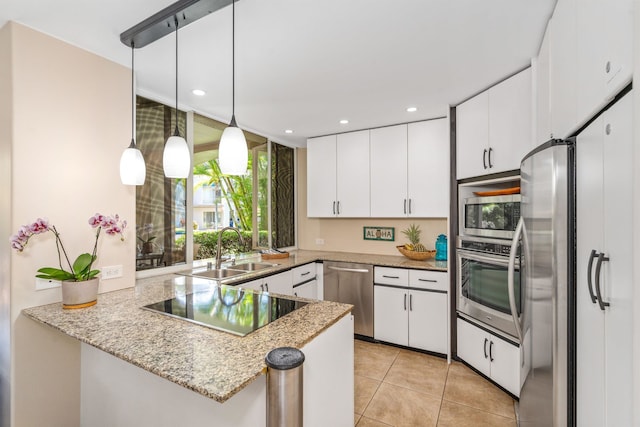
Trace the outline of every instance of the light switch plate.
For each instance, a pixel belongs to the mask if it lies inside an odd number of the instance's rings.
[[[101,279],[105,280],[112,279],[120,277],[122,277],[123,273],[123,266],[121,265],[116,265],[114,266],[106,266],[101,268]]]
[[[42,290],[54,288],[62,286],[60,281],[45,279],[40,278],[36,278],[35,281],[35,289],[38,290]]]

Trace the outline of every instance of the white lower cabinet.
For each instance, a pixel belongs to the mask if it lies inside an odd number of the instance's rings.
[[[248,282],[242,283],[238,286],[239,288],[248,289],[259,291],[263,291],[263,280],[261,277],[260,279],[256,279]]]
[[[298,285],[293,288],[293,295],[301,298],[318,299],[318,285],[317,280],[313,279],[313,280],[308,281]]]
[[[520,348],[478,327],[467,321],[457,318],[457,356],[515,396],[520,395]]]
[[[263,290],[267,292],[280,294],[287,295],[293,295],[293,278],[292,271],[290,270],[285,272],[276,274],[263,278]]]
[[[448,294],[440,288],[445,286],[446,274],[439,272],[400,269],[384,267],[376,267],[374,275],[375,279],[374,294],[374,338],[378,340],[444,354],[448,353],[447,327],[448,319],[447,313],[448,301]]]

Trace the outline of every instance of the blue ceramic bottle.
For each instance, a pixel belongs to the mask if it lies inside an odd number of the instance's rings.
[[[435,244],[436,251],[435,260],[438,261],[446,261],[447,259],[447,239],[446,235],[442,234],[440,234],[437,239],[436,243]]]

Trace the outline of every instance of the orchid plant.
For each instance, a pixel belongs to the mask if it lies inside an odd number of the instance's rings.
[[[16,235],[12,236],[10,240],[12,248],[19,252],[23,251],[31,237],[51,231],[55,236],[60,268],[43,267],[38,270],[36,277],[51,280],[87,281],[93,278],[99,274],[100,270],[92,270],[92,266],[97,257],[97,248],[99,237],[103,228],[108,235],[120,235],[120,241],[124,241],[124,230],[127,224],[125,220],[120,220],[119,215],[107,216],[97,213],[88,220],[89,225],[96,230],[94,246],[91,254],[87,253],[80,254],[72,264],[63,245],[60,234],[54,225],[50,225],[47,219],[39,218],[31,224],[20,227]],[[63,268],[63,258],[67,266]]]

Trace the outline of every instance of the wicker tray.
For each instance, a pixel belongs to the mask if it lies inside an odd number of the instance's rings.
[[[402,246],[396,246],[399,252],[406,257],[413,260],[423,261],[435,257],[436,250],[417,252],[419,251],[411,251],[407,250]]]

